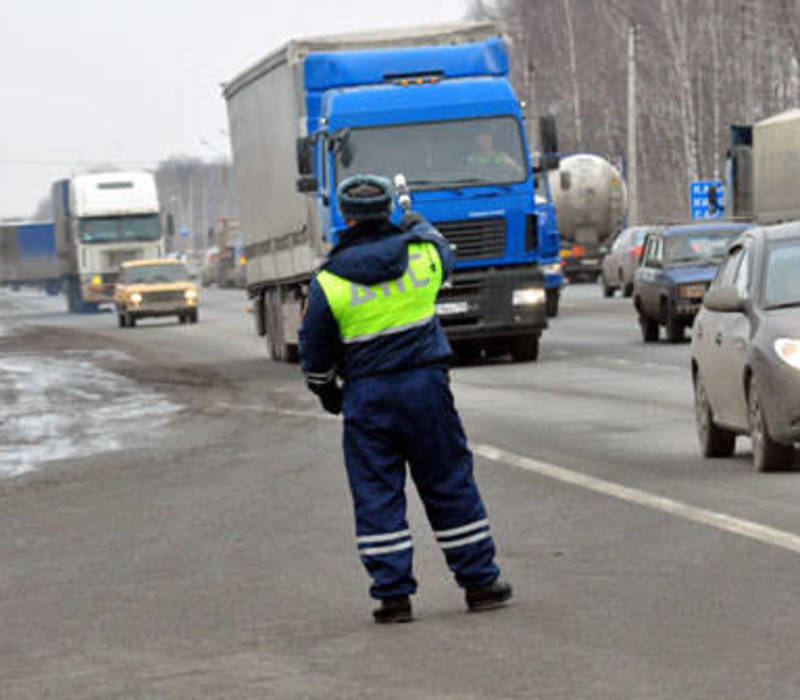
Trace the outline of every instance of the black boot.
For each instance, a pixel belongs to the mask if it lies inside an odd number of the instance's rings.
[[[381,607],[377,608],[372,612],[376,623],[382,624],[411,622],[413,619],[412,610],[409,596],[398,596],[396,597],[386,598],[381,600]]]
[[[466,602],[470,611],[475,612],[494,609],[503,606],[512,596],[512,588],[509,583],[497,579],[489,584],[471,587],[467,588],[465,594]]]

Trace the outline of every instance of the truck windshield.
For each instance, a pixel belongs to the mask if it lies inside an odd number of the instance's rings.
[[[80,240],[84,243],[103,243],[125,241],[158,240],[161,236],[161,226],[159,214],[125,216],[88,218],[81,219],[79,223]]]
[[[527,180],[527,162],[518,121],[510,116],[354,129],[345,132],[335,139],[337,183],[354,174],[365,173],[380,175],[392,179],[396,173],[404,173],[410,187],[420,189],[432,189],[453,186],[466,186],[486,184],[508,184]]]
[[[185,265],[179,264],[167,264],[165,265],[137,265],[125,269],[124,276],[124,281],[129,284],[140,283],[175,282],[190,280],[190,274],[188,269]]]
[[[665,247],[665,264],[669,267],[675,266],[708,265],[718,264],[724,259],[728,243],[742,232],[738,229],[730,232],[721,231],[713,233],[709,232],[689,233],[666,236]]]

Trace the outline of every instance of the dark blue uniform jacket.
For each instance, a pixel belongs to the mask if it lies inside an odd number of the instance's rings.
[[[311,284],[307,309],[299,334],[302,368],[309,381],[309,388],[317,393],[337,375],[346,380],[440,363],[445,365],[452,352],[437,316],[424,326],[362,342],[347,344],[342,343],[338,326],[320,284],[314,279]],[[446,240],[428,222],[419,222],[406,232],[387,221],[368,221],[359,223],[343,232],[339,243],[330,253],[322,268],[348,280],[368,286],[394,280],[402,276],[408,267],[408,243],[428,240],[437,246],[442,266],[442,280],[448,279],[456,259]]]

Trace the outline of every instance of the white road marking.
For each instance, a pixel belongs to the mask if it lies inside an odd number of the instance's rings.
[[[642,506],[657,510],[698,523],[736,534],[796,553],[800,554],[800,536],[751,521],[740,519],[723,513],[696,507],[635,488],[627,487],[551,464],[519,455],[485,444],[478,444],[471,447],[474,453],[492,461],[514,466],[543,476]]]
[[[302,417],[336,421],[341,422],[342,418],[341,415],[335,415],[322,412],[285,409],[276,408],[264,405],[252,404],[233,404],[226,402],[216,402],[213,406],[228,411],[241,411],[267,413],[293,417]]]
[[[690,521],[709,526],[800,554],[800,536],[781,530],[718,512],[693,506],[671,499],[594,477],[541,461],[518,455],[486,444],[475,444],[470,447],[474,453],[489,460],[513,466],[553,479],[625,501],[673,515]],[[217,402],[218,407],[233,410],[257,411],[294,417],[303,417],[341,422],[341,417],[319,412],[280,409],[256,405],[234,405]]]

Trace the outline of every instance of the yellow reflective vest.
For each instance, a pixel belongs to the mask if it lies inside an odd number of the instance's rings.
[[[400,278],[369,286],[356,283],[325,270],[319,271],[317,278],[340,330],[340,336],[345,344],[362,342],[425,325],[433,319],[436,312],[435,301],[442,283],[442,264],[435,244],[423,241],[410,243],[408,247],[409,262],[405,272]]]

